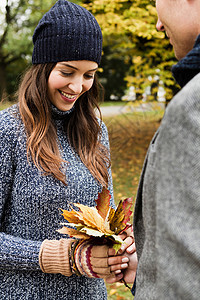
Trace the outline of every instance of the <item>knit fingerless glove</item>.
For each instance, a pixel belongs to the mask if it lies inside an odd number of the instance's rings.
[[[108,263],[108,251],[109,247],[106,245],[93,245],[90,240],[86,240],[86,241],[83,240],[79,242],[78,241],[73,243],[72,245],[71,258],[72,263],[71,265],[72,269],[72,273],[74,273],[78,275],[84,275],[91,278],[105,278],[110,275],[111,272]]]

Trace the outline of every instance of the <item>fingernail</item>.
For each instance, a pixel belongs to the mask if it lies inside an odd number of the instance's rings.
[[[127,268],[128,266],[128,264],[126,263],[122,264],[121,263],[121,268]]]
[[[125,248],[126,247],[122,246],[121,247],[119,251],[121,250],[123,252]]]
[[[126,263],[129,262],[129,258],[127,257],[123,257],[122,259],[122,263]]]
[[[116,272],[115,270],[115,274],[120,274],[121,272],[121,270],[117,270]]]

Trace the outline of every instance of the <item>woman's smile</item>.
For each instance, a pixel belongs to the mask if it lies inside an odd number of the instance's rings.
[[[84,61],[79,61],[61,62],[57,63],[53,70],[51,72],[48,81],[48,93],[50,100],[54,106],[56,106],[59,110],[66,111],[70,110],[79,97],[86,92],[92,87],[94,80],[94,76],[96,71],[99,65],[95,62],[83,60]]]
[[[78,95],[75,95],[64,92],[60,90],[58,90],[61,95],[62,99],[65,99],[63,100],[71,102],[75,101],[78,97]]]

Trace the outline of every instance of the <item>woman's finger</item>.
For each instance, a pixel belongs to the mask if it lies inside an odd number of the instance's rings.
[[[113,266],[127,264],[129,262],[129,258],[125,256],[116,256],[112,257],[109,257],[108,260],[108,265],[112,267]],[[116,268],[111,271],[116,270],[117,270]],[[120,267],[119,269],[121,269]]]

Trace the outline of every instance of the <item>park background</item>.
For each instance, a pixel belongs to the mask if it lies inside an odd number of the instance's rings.
[[[150,141],[161,121],[167,104],[179,89],[171,74],[171,66],[176,63],[172,48],[164,32],[157,32],[156,27],[157,17],[154,0],[111,0],[77,1],[69,1],[85,7],[95,15],[102,29],[103,37],[103,54],[101,63],[98,73],[99,78],[105,90],[105,101],[101,106],[103,114],[103,119],[108,128],[110,140],[113,178],[116,205],[119,200],[128,197],[136,197],[137,188],[144,159]],[[15,103],[15,94],[22,75],[31,64],[31,55],[33,47],[32,38],[34,29],[45,12],[49,10],[56,0],[0,0],[0,104],[1,110]],[[108,285],[108,299],[123,300],[133,299],[129,290],[120,283]]]

